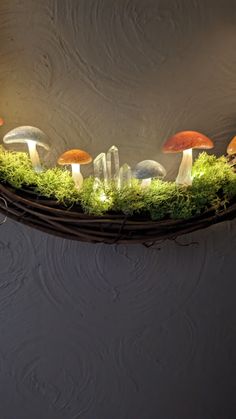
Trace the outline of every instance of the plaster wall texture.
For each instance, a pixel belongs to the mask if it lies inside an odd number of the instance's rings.
[[[180,238],[176,241],[166,241],[148,249],[142,246],[94,245],[69,241],[49,236],[9,220],[0,229],[0,419],[236,419],[235,384],[236,362],[235,252],[236,238],[236,221],[228,222]],[[43,156],[48,164],[54,164],[59,153],[68,148],[78,147],[89,151],[94,157],[115,143],[120,149],[121,161],[133,164],[143,159],[156,159],[167,167],[170,179],[176,175],[180,157],[163,155],[160,151],[162,143],[170,134],[183,129],[201,130],[215,140],[214,153],[222,154],[236,127],[236,24],[236,2],[232,0],[13,0],[1,0],[0,7],[0,113],[6,121],[2,134],[14,127],[27,124],[38,126],[49,135],[53,143],[53,151]]]

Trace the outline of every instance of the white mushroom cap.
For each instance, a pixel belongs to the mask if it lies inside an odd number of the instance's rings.
[[[139,162],[136,166],[134,172],[134,176],[138,179],[142,179],[157,178],[161,179],[165,177],[166,175],[166,169],[159,163],[155,161],[151,160],[146,160]]]
[[[35,127],[29,126],[21,126],[14,129],[9,132],[4,136],[3,141],[6,144],[22,143],[27,145],[29,154],[33,169],[38,173],[42,172],[42,167],[40,161],[39,155],[37,150],[37,146],[40,146],[47,150],[51,149],[50,148],[47,142],[47,138],[45,134],[39,129]]]
[[[51,149],[50,148],[46,134],[38,128],[31,126],[20,126],[10,131],[4,136],[3,141],[5,144],[22,143],[28,143],[28,141],[34,142],[37,145],[42,147],[47,150]]]

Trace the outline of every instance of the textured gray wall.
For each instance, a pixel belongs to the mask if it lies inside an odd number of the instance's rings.
[[[166,242],[149,249],[142,246],[115,246],[82,244],[52,237],[9,221],[0,230],[0,419],[235,419],[236,328],[235,279],[234,267],[236,238],[236,222],[232,221],[183,237],[176,242]],[[214,138],[217,153],[224,152],[226,144],[236,129],[236,25],[236,0],[0,0],[0,79],[1,85],[0,114],[7,121],[2,133],[18,125],[29,124],[38,126],[52,138],[53,150],[44,159],[54,164],[58,154],[65,149],[77,146],[88,150],[94,156],[114,143],[121,148],[121,160],[132,164],[143,158],[156,158],[168,167],[170,178],[177,172],[179,156],[161,156],[160,147],[167,135],[180,129],[199,129]]]

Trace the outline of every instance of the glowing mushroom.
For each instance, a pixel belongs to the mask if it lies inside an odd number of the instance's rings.
[[[73,149],[65,152],[59,157],[57,161],[59,165],[71,165],[72,171],[72,177],[78,190],[82,188],[83,182],[83,177],[80,171],[80,165],[84,165],[89,163],[92,162],[92,157],[86,152],[82,150],[78,149]]]
[[[206,136],[198,132],[194,131],[183,131],[174,135],[167,140],[164,144],[162,149],[164,153],[174,153],[183,152],[183,156],[182,161],[180,165],[178,175],[176,179],[176,184],[183,185],[187,186],[192,185],[192,177],[191,173],[192,169],[192,149],[210,149],[214,147],[213,141]]]
[[[41,173],[42,169],[37,148],[37,147],[42,147],[47,150],[51,149],[50,148],[47,142],[48,141],[47,137],[44,132],[39,129],[35,127],[29,126],[20,126],[10,131],[4,136],[3,141],[6,144],[22,143],[28,146],[29,155],[34,169],[37,173]]]
[[[166,175],[166,171],[164,167],[159,163],[155,161],[151,160],[146,160],[139,162],[136,166],[134,172],[134,177],[138,179],[142,180],[141,185],[142,187],[146,187],[150,186],[151,180],[153,178],[163,179]]]
[[[227,154],[230,156],[234,156],[232,160],[230,161],[230,165],[235,165],[236,163],[236,137],[235,135],[228,145],[227,150]]]

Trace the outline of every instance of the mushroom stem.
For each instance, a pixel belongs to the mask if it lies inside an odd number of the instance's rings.
[[[27,142],[29,154],[32,164],[34,170],[38,173],[42,172],[42,169],[38,153],[36,148],[36,144],[34,141],[30,140],[27,141]]]
[[[183,157],[180,165],[178,174],[176,180],[176,184],[180,185],[191,186],[192,184],[192,177],[191,173],[192,169],[192,148],[188,149],[183,151]]]
[[[71,164],[72,170],[72,177],[74,181],[75,185],[76,186],[78,190],[80,190],[83,184],[83,177],[80,171],[80,164],[76,163],[72,163],[74,164]]]
[[[141,183],[141,187],[144,188],[149,187],[151,184],[151,178],[146,178],[148,179],[143,179]]]
[[[234,155],[235,156],[231,156],[233,157],[232,160],[229,161],[229,165],[231,166],[235,166],[236,164],[236,156]]]

